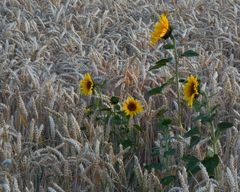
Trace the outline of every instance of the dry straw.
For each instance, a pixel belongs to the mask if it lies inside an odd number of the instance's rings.
[[[185,77],[192,73],[200,77],[204,90],[211,95],[210,101],[211,105],[219,104],[217,119],[231,121],[235,126],[228,130],[217,144],[219,152],[221,174],[218,182],[209,178],[205,166],[200,164],[201,171],[199,177],[190,178],[186,173],[186,168],[181,164],[181,169],[173,165],[170,170],[177,173],[178,181],[165,191],[239,191],[239,157],[240,145],[239,139],[240,119],[240,85],[239,16],[240,8],[238,0],[208,0],[152,1],[147,0],[133,1],[67,0],[69,1],[51,0],[42,1],[2,0],[0,4],[0,151],[0,191],[60,191],[136,191],[141,189],[134,189],[138,183],[143,191],[162,191],[164,187],[160,182],[163,176],[159,170],[146,170],[143,166],[159,162],[165,151],[161,148],[157,157],[152,157],[152,147],[162,147],[164,136],[156,131],[156,116],[160,108],[169,109],[168,115],[175,118],[177,107],[175,90],[169,86],[162,94],[147,99],[143,96],[147,90],[161,85],[173,75],[173,66],[166,66],[153,72],[148,71],[151,65],[168,53],[160,50],[164,44],[160,41],[155,50],[149,43],[149,33],[160,13],[167,10],[177,36],[179,51],[195,49],[200,54],[197,59],[183,58],[179,67],[180,76]],[[87,112],[92,99],[99,99],[98,95],[88,98],[80,94],[79,81],[86,72],[92,72],[97,82],[107,81],[103,91],[102,100],[110,107],[109,100],[112,95],[124,99],[129,95],[141,99],[145,111],[131,122],[140,124],[143,130],[140,134],[140,149],[135,155],[131,155],[131,148],[121,146],[110,139],[112,128],[112,116],[104,126],[94,120],[101,114],[95,110],[89,119]],[[179,151],[173,160],[179,160],[188,149],[189,139],[177,136],[178,128],[173,126],[170,135],[174,137],[173,147]],[[207,140],[203,140],[189,151],[200,159],[204,158]],[[183,111],[184,119],[183,123],[190,127],[190,110],[184,106]],[[202,132],[208,132],[209,128],[199,123],[203,128]]]

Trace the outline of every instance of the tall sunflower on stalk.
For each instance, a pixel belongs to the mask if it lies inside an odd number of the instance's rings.
[[[163,39],[167,39],[171,34],[171,30],[172,31],[167,17],[167,13],[163,13],[159,18],[159,20],[155,25],[154,30],[155,31],[151,32],[151,38],[150,42],[152,46],[156,45],[156,44],[159,40],[163,38]]]
[[[128,97],[126,101],[123,103],[123,107],[122,107],[124,112],[125,112],[126,115],[132,117],[143,111],[143,108],[140,102],[132,97]]]
[[[189,104],[187,105],[191,108],[195,99],[199,96],[200,88],[200,82],[198,78],[192,75],[190,75],[187,79],[187,80],[183,88],[184,96],[184,100]]]
[[[80,87],[82,94],[86,95],[86,96],[91,94],[93,93],[94,83],[90,74],[88,73],[84,75],[84,77],[80,82]]]

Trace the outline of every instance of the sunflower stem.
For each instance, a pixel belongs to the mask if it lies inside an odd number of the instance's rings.
[[[215,126],[213,121],[210,122],[211,132],[211,137],[213,150],[214,154],[218,154],[218,143],[217,145],[218,140],[215,133]],[[211,111],[211,110],[208,97],[206,93],[204,91],[203,93],[204,98],[205,96],[206,101],[206,105],[208,114],[210,115]],[[221,176],[219,167],[220,166],[216,167],[215,171],[215,175],[218,180],[220,180],[220,174]]]
[[[210,122],[211,132],[212,141],[213,147],[212,145],[214,153],[215,154],[217,154],[218,149],[217,148],[217,139],[215,133],[215,129],[214,122],[212,121]],[[204,91],[203,94],[206,100],[206,105],[208,114],[211,115],[210,112],[211,114],[211,110],[208,97],[206,93]]]
[[[174,50],[175,67],[176,82],[177,96],[178,112],[178,123],[180,130],[181,136],[183,133],[184,128],[183,130],[183,128],[181,118],[182,120],[182,111],[180,97],[179,80],[179,61],[176,45],[176,40],[174,36],[172,34],[170,37],[173,42]]]

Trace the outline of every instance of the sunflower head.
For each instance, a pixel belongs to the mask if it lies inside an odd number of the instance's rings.
[[[136,100],[132,97],[128,97],[126,101],[123,104],[123,110],[127,116],[133,117],[134,116],[143,111],[143,108],[141,104],[138,100]]]
[[[92,94],[94,85],[91,75],[88,73],[84,75],[84,77],[80,82],[80,87],[82,94],[87,95],[85,96]]]
[[[156,45],[156,44],[161,38],[166,39],[171,35],[171,28],[167,17],[167,13],[163,13],[159,18],[159,20],[155,25],[154,30],[155,31],[151,32],[151,38],[150,42],[152,46]]]
[[[185,101],[187,102],[189,107],[192,107],[192,105],[194,101],[198,96],[200,91],[200,85],[199,81],[200,82],[198,78],[192,75],[190,75],[187,79],[187,80],[183,88],[184,96]]]

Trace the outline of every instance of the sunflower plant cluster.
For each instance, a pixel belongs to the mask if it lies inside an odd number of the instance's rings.
[[[80,89],[82,94],[86,96],[92,96],[91,99],[90,104],[88,107],[88,114],[98,113],[95,120],[99,123],[101,123],[108,127],[111,126],[109,136],[110,141],[114,141],[113,143],[117,148],[121,143],[125,147],[129,146],[133,148],[137,148],[139,141],[139,135],[142,129],[139,125],[135,124],[131,124],[136,116],[143,112],[143,107],[140,101],[131,96],[128,96],[125,101],[121,102],[118,97],[112,96],[109,101],[102,98],[101,89],[102,91],[103,86],[94,82],[92,77],[90,73],[86,73],[81,81],[80,79]]]
[[[165,171],[165,177],[161,179],[162,184],[168,185],[175,181],[176,175],[174,174],[169,174],[169,166],[176,162],[176,155],[177,157],[176,149],[173,148],[172,142],[175,136],[171,136],[170,132],[176,132],[172,127],[178,127],[179,133],[181,137],[190,138],[189,149],[178,161],[185,163],[187,170],[190,175],[196,174],[201,169],[197,166],[201,162],[206,168],[209,175],[217,179],[220,175],[218,166],[219,162],[218,145],[221,135],[226,129],[231,128],[234,124],[227,122],[217,122],[216,118],[217,114],[218,105],[210,106],[209,97],[201,88],[201,83],[200,78],[193,74],[190,74],[186,77],[180,77],[179,71],[179,67],[182,58],[187,57],[194,57],[198,56],[198,53],[192,50],[188,50],[182,53],[177,50],[177,44],[173,28],[170,24],[167,13],[163,13],[159,18],[158,22],[155,24],[154,31],[150,33],[151,37],[150,42],[151,46],[155,46],[160,40],[164,40],[163,50],[172,51],[173,55],[159,60],[154,65],[150,67],[149,71],[161,68],[169,63],[174,63],[174,76],[158,87],[153,88],[146,93],[147,97],[158,94],[162,94],[165,87],[169,85],[173,85],[177,94],[177,121],[165,116],[167,110],[159,109],[158,118],[159,119],[158,130],[163,137],[160,142],[161,146],[154,148],[153,153],[155,155],[161,155],[159,165],[153,164],[147,166],[151,168],[161,169],[162,166]],[[206,154],[202,160],[191,154],[194,147],[202,141],[208,139],[208,144]],[[186,118],[190,118],[191,122],[190,128],[188,131],[182,120]],[[184,109],[192,113],[192,117],[184,117],[183,112]],[[160,148],[165,150],[163,154],[159,154],[158,152]],[[178,122],[173,126],[172,122]]]

